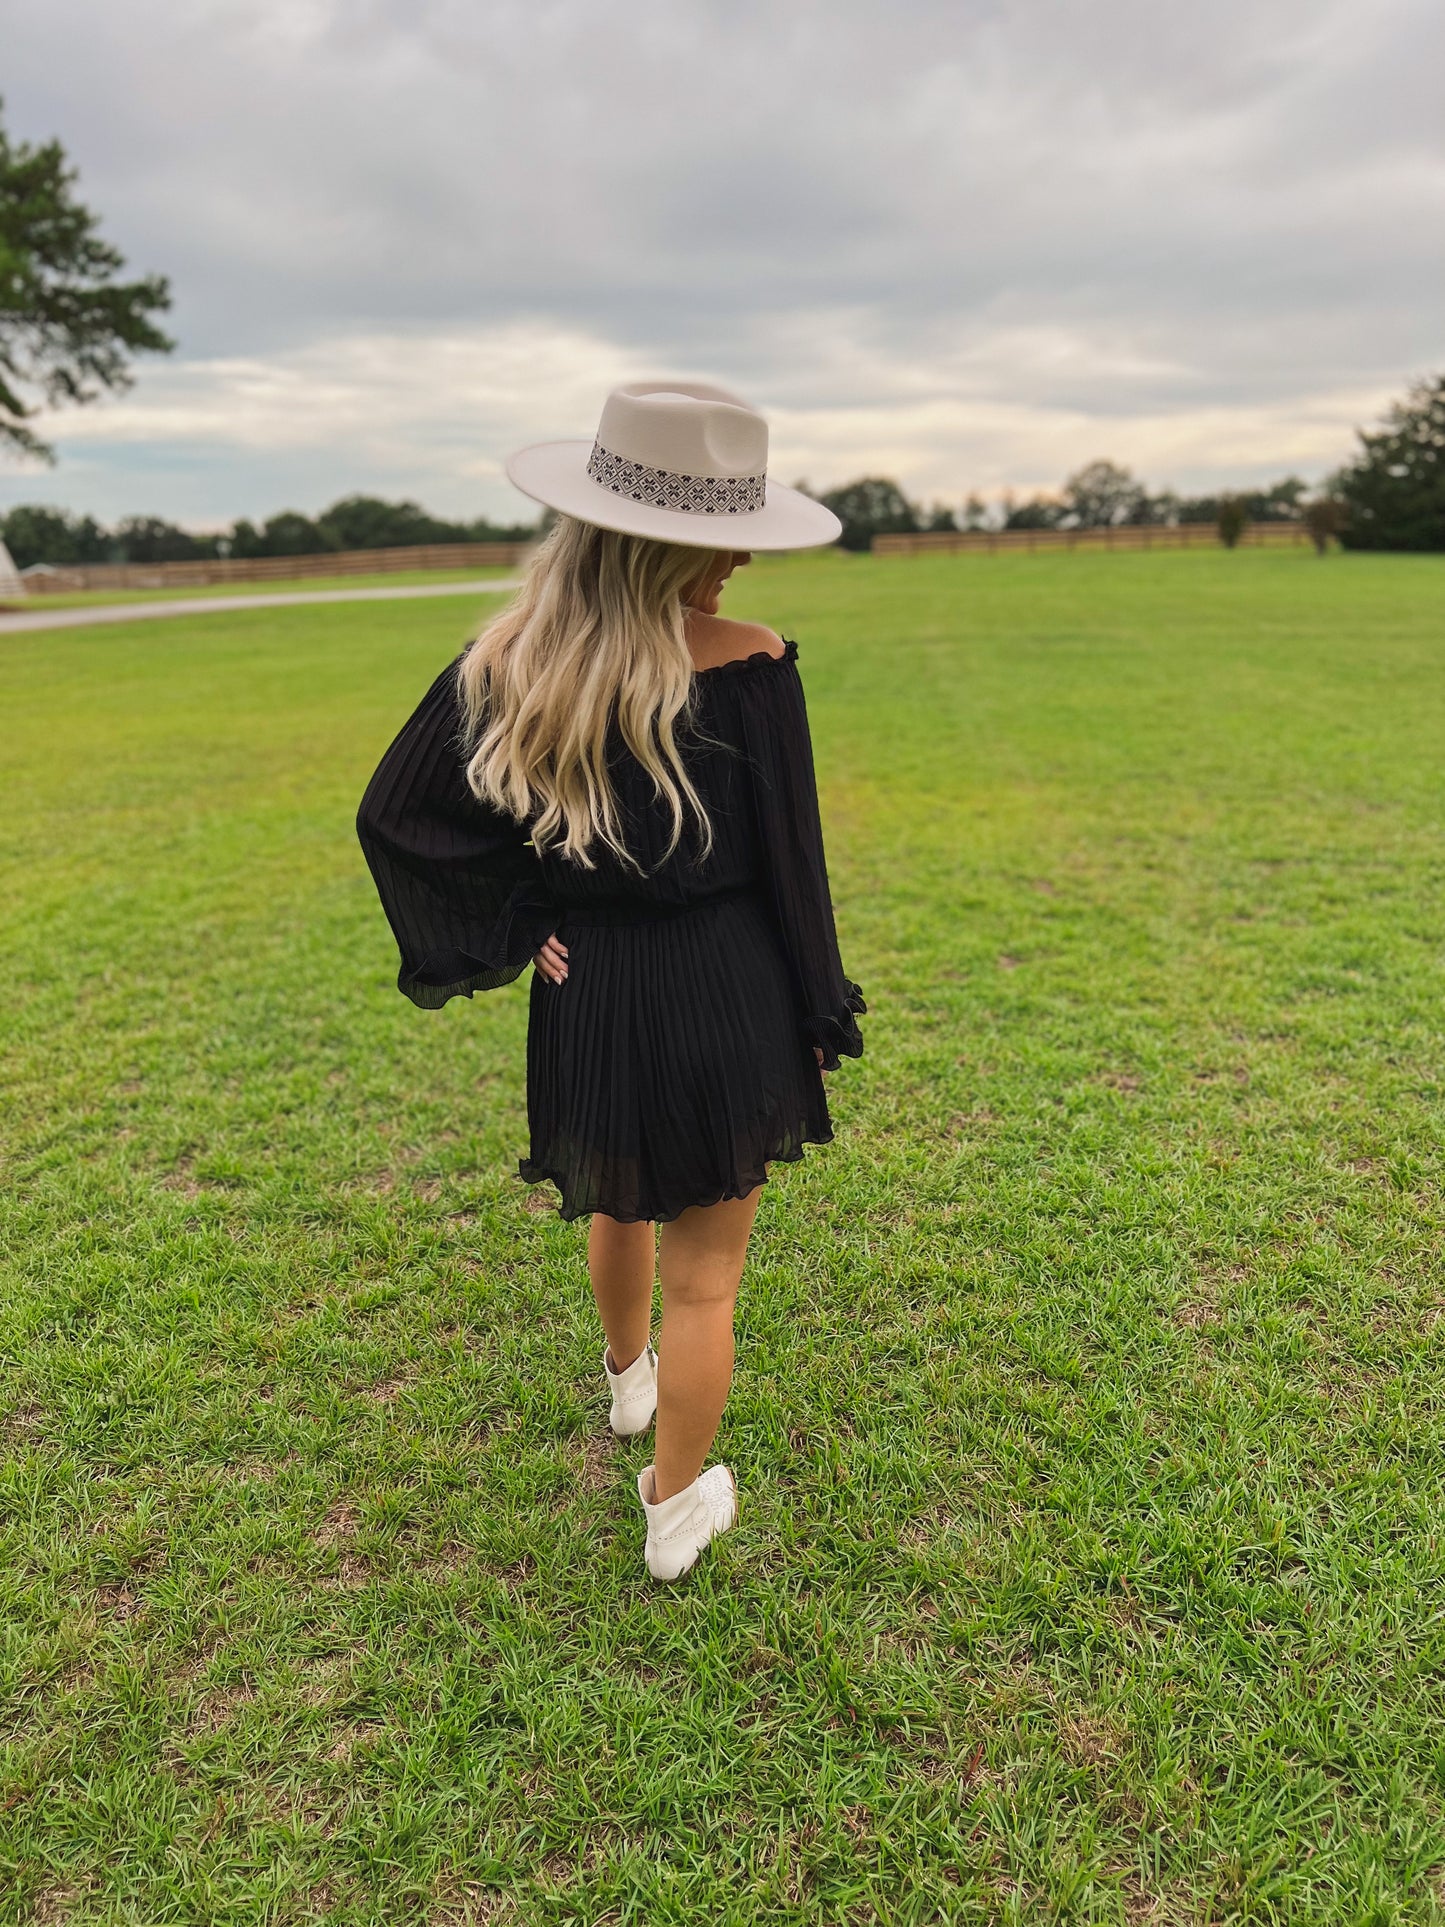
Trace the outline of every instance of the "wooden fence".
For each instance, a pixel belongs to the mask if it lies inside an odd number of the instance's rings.
[[[1126,526],[1075,530],[1029,529],[880,535],[874,537],[870,548],[875,556],[978,553],[990,555],[1006,551],[1089,550],[1129,551],[1218,547],[1221,541],[1214,523],[1195,524]],[[1262,522],[1248,525],[1240,536],[1239,547],[1295,547],[1309,544],[1311,538],[1301,524],[1290,522]]]
[[[234,558],[147,564],[120,564],[66,567],[24,576],[27,594],[68,593],[91,590],[160,589],[405,571],[454,570],[515,566],[527,555],[530,544],[518,542],[425,545],[283,557]]]
[[[195,587],[358,574],[516,567],[528,554],[530,545],[522,542],[426,545],[284,557],[233,558],[183,562],[73,566],[27,574],[23,579],[27,594]],[[872,554],[880,556],[1059,550],[1151,550],[1219,546],[1218,532],[1213,523],[1075,530],[1007,530],[881,535],[872,539]],[[1306,546],[1311,539],[1301,524],[1284,522],[1250,524],[1240,536],[1240,547]]]

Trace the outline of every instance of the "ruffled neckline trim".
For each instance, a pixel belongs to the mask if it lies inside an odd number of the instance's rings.
[[[784,646],[783,653],[776,656],[766,649],[756,651],[745,657],[737,658],[693,672],[695,678],[700,678],[749,673],[761,668],[776,669],[797,660],[797,641],[783,637]]]

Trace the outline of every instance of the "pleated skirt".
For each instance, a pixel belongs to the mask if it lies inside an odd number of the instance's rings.
[[[569,952],[567,983],[556,987],[537,974],[531,988],[527,1076],[530,1152],[518,1167],[524,1180],[555,1184],[566,1220],[597,1211],[623,1222],[671,1220],[690,1207],[745,1196],[765,1180],[770,1161],[799,1159],[806,1145],[826,1143],[833,1136],[821,1073],[802,1032],[792,979],[770,917],[758,897],[739,895],[661,914],[627,905],[568,909],[558,931]]]

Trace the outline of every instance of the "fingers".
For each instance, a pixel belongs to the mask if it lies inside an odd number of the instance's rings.
[[[815,1057],[820,1071],[826,1071],[825,1056],[823,1051],[820,1047],[814,1046]]]
[[[534,955],[535,968],[550,982],[558,986],[566,982],[568,967],[568,952],[566,946],[562,945],[554,933]]]

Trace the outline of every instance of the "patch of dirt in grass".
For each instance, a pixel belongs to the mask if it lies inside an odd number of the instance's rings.
[[[1361,1156],[1346,1160],[1346,1168],[1357,1175],[1369,1177],[1377,1176],[1388,1168],[1385,1160],[1368,1156]]]
[[[554,1199],[539,1188],[529,1187],[523,1202],[523,1210],[531,1215],[554,1215],[558,1207]]]
[[[917,1513],[899,1529],[898,1539],[900,1547],[912,1550],[925,1550],[930,1548],[957,1528],[959,1522],[952,1513],[941,1507],[935,1507]]]
[[[1174,1323],[1190,1330],[1205,1330],[1222,1324],[1223,1316],[1218,1305],[1210,1300],[1196,1298],[1175,1307],[1171,1315]]]
[[[523,1554],[518,1560],[506,1566],[489,1565],[486,1569],[502,1586],[509,1596],[516,1596],[536,1577],[536,1560],[529,1554]]]
[[[255,1702],[256,1696],[254,1688],[247,1682],[240,1682],[232,1686],[216,1689],[205,1694],[196,1706],[187,1722],[187,1733],[192,1736],[217,1732],[229,1725],[240,1709]]]
[[[28,1404],[15,1408],[0,1421],[0,1436],[5,1442],[17,1446],[40,1438],[44,1413],[38,1405]]]
[[[360,1514],[349,1501],[338,1501],[328,1511],[313,1537],[316,1545],[324,1550],[339,1549],[340,1553],[334,1571],[315,1582],[324,1588],[356,1589],[367,1584],[374,1575],[373,1562],[350,1547],[360,1524]]]
[[[157,1181],[160,1188],[173,1192],[184,1198],[191,1199],[203,1194],[205,1187],[191,1176],[194,1168],[193,1160],[185,1156],[165,1175]]]
[[[123,1622],[138,1616],[145,1611],[144,1600],[127,1584],[116,1584],[100,1588],[95,1596],[100,1610],[116,1621]]]
[[[498,1927],[502,1923],[510,1923],[521,1919],[516,1900],[510,1893],[496,1889],[471,1888],[459,1896],[450,1895],[436,1903],[426,1917],[426,1927]]]
[[[1127,1927],[1205,1927],[1206,1917],[1198,1912],[1192,1902],[1182,1902],[1146,1891],[1136,1872],[1131,1869],[1121,1872],[1120,1895],[1123,1905],[1123,1919]]]
[[[1247,1067],[1240,1065],[1229,1067],[1209,1067],[1196,1070],[1193,1074],[1193,1082],[1198,1085],[1210,1086],[1232,1082],[1241,1088],[1247,1087],[1250,1081],[1250,1073]]]
[[[1119,1071],[1106,1071],[1098,1074],[1094,1081],[1104,1086],[1126,1094],[1136,1094],[1142,1087],[1142,1079],[1134,1073]]]
[[[28,1919],[32,1927],[56,1927],[72,1918],[76,1903],[82,1899],[84,1893],[93,1892],[95,1883],[87,1882],[83,1889],[65,1881],[48,1885],[38,1890],[31,1901]]]
[[[979,1786],[996,1778],[985,1767],[985,1743],[980,1740],[963,1747],[950,1743],[946,1735],[923,1742],[915,1752],[913,1764],[926,1782],[931,1786],[948,1791],[961,1799],[969,1799]]]
[[[746,1675],[760,1675],[769,1676],[787,1665],[784,1655],[764,1644],[756,1643],[738,1660],[739,1670]]]
[[[314,1536],[317,1546],[330,1547],[348,1543],[353,1540],[360,1524],[360,1515],[358,1509],[348,1501],[338,1501],[330,1507]]]
[[[1110,1716],[1088,1709],[1079,1709],[1062,1715],[1058,1723],[1060,1745],[1065,1758],[1072,1764],[1094,1766],[1105,1760],[1120,1758],[1127,1747],[1127,1735]]]
[[[334,1573],[320,1582],[324,1588],[338,1588],[346,1590],[356,1590],[368,1584],[374,1575],[374,1569],[370,1560],[359,1554],[350,1551],[339,1558]]]
[[[584,1440],[580,1487],[584,1492],[593,1493],[609,1489],[616,1482],[618,1463],[618,1447],[609,1429],[605,1434],[601,1432],[590,1435]]]
[[[1023,960],[1010,954],[1001,954],[996,960],[998,969],[1010,972],[1022,967]]]
[[[391,1376],[377,1382],[366,1390],[364,1395],[375,1403],[384,1404],[392,1403],[408,1387],[409,1379],[405,1376]]]
[[[233,1483],[243,1486],[250,1484],[265,1486],[272,1484],[285,1471],[299,1462],[299,1454],[289,1453],[277,1461],[260,1460],[239,1462],[232,1467]]]
[[[158,1187],[187,1200],[202,1196],[223,1193],[236,1187],[236,1181],[196,1177],[194,1159],[188,1155],[179,1159],[169,1172],[157,1180]]]
[[[473,1556],[469,1547],[451,1542],[422,1563],[418,1569],[422,1576],[435,1580],[448,1578],[469,1569],[473,1562]]]
[[[380,1722],[358,1721],[344,1724],[338,1731],[323,1757],[330,1762],[343,1763],[349,1761],[358,1749],[374,1745],[382,1736],[386,1729]]]

